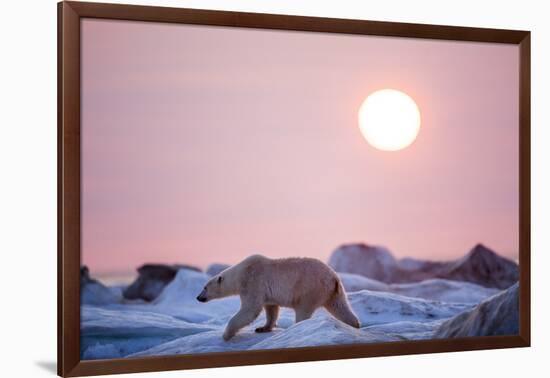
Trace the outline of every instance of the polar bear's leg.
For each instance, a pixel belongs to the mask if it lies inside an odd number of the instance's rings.
[[[279,313],[279,306],[275,305],[266,305],[264,307],[266,314],[266,324],[263,326],[258,328],[257,327],[255,331],[259,333],[266,332],[270,332],[276,325]]]
[[[241,298],[241,302],[242,301],[240,310],[232,317],[225,329],[223,336],[224,340],[227,341],[233,337],[239,330],[249,324],[257,318],[261,312],[262,308],[262,304]]]
[[[301,322],[302,321],[311,318],[315,310],[315,308],[305,307],[295,308],[295,323]]]

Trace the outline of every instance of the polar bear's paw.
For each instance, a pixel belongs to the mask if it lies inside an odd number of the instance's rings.
[[[262,326],[255,329],[255,332],[258,333],[262,333],[271,332],[273,329],[273,327]]]

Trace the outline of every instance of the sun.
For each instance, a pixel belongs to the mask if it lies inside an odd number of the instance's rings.
[[[416,138],[420,130],[421,119],[419,109],[414,100],[406,94],[400,91],[392,89],[383,89],[372,93],[365,99],[360,107],[358,115],[359,127],[362,134],[369,144],[380,150],[389,151],[395,151],[403,149],[412,144]]]

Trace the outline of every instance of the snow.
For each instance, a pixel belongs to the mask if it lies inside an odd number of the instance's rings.
[[[226,264],[218,263],[215,263],[211,264],[207,267],[206,272],[209,276],[213,276],[216,275],[226,269],[230,267],[230,265]]]
[[[173,307],[197,303],[196,297],[202,290],[206,283],[210,278],[207,274],[190,270],[183,269],[178,271],[175,278],[167,285],[157,298],[153,301],[153,305],[159,307]]]
[[[123,292],[124,298],[132,300],[141,299],[149,302],[153,301],[174,278],[179,270],[190,270],[200,272],[199,268],[192,266],[179,264],[175,265],[157,264],[145,264],[137,269],[138,275],[132,284],[125,288]]]
[[[412,271],[421,269],[425,266],[427,262],[424,260],[416,259],[407,257],[401,259],[397,262],[400,269],[408,271]]]
[[[81,350],[83,359],[114,358],[121,357],[166,342],[175,338],[212,330],[213,327],[185,322],[169,315],[139,310],[139,306],[127,305],[128,308],[122,306],[107,308],[86,305],[81,307]]]
[[[363,329],[373,332],[377,331],[378,332],[384,333],[390,336],[394,336],[403,340],[420,340],[433,338],[435,332],[444,320],[436,320],[438,321],[426,322],[400,321],[391,323],[381,324],[370,326]]]
[[[362,290],[366,289],[376,291],[389,291],[389,285],[379,281],[362,276],[357,274],[349,273],[338,273],[344,287],[347,292],[353,292]]]
[[[421,322],[432,321],[444,318],[449,318],[472,307],[470,304],[452,303],[447,303],[417,298],[413,298],[385,292],[377,292],[365,290],[348,294],[349,301],[354,311],[359,318],[362,326],[391,323],[403,321],[412,321]]]
[[[227,342],[222,339],[223,329],[201,333],[186,337],[180,338],[132,355],[129,357],[138,357],[154,355],[165,355],[220,352],[225,351],[291,348],[323,345],[365,343],[392,341],[398,341],[399,337],[385,334],[384,332],[356,329],[336,320],[325,313],[320,313],[312,318],[290,326],[286,328],[276,328],[272,333],[255,333],[254,328],[258,323],[241,331],[233,338]]]
[[[513,335],[519,333],[519,286],[517,283],[508,289],[482,302],[470,311],[462,313],[442,324],[437,331],[435,336],[440,338],[447,337],[489,336],[500,335]]]
[[[225,324],[234,313],[238,311],[240,304],[239,298],[233,297],[202,303],[198,302],[196,298],[210,278],[206,273],[191,271],[193,270],[182,269],[177,274],[173,281],[166,286],[164,290],[152,304],[153,310],[174,315],[191,322],[198,323]]]
[[[467,282],[452,281],[445,279],[429,279],[418,283],[400,284],[392,284],[389,291],[406,296],[420,298],[435,300],[454,303],[477,303],[499,292],[498,289],[487,288],[482,286]]]
[[[87,360],[100,359],[119,358],[123,357],[120,349],[113,344],[103,344],[96,342],[95,344],[84,347],[84,351],[81,359]]]
[[[150,349],[131,355],[130,357],[136,357],[156,355],[192,354],[199,353],[206,353],[239,350],[246,350],[262,340],[273,336],[273,333],[256,333],[251,329],[247,329],[240,332],[233,338],[227,342],[223,340],[222,336],[223,332],[223,328],[220,329],[177,339],[154,347]],[[280,332],[280,330],[276,330],[275,333]]]
[[[380,291],[392,293],[410,297],[427,299],[453,303],[467,303],[476,304],[485,299],[499,292],[499,289],[489,288],[467,282],[462,282],[443,279],[430,279],[419,282],[403,284],[387,284],[359,275],[348,273],[338,273],[347,292],[354,292],[362,290]]]
[[[288,348],[307,347],[325,345],[334,345],[395,341],[399,340],[397,337],[388,335],[384,333],[354,328],[335,319],[327,316],[322,317],[315,317],[295,324],[283,331],[275,333],[273,336],[258,343],[247,349],[273,349]]]
[[[201,330],[205,331],[213,328],[203,325],[199,325],[181,320],[169,315],[132,309],[127,310],[103,308],[91,306],[83,306],[81,309],[81,330],[83,335],[90,336],[102,335],[107,333],[111,336],[133,335],[138,334],[144,336],[171,335],[175,333],[186,335],[197,330]]]
[[[118,287],[108,287],[98,282],[91,282],[87,283],[81,287],[81,304],[100,305],[104,305],[116,303],[119,303],[123,300],[122,295],[122,290]]]
[[[335,250],[330,257],[329,264],[336,272],[341,272],[357,274],[380,281],[388,283],[392,281],[395,271],[397,267],[397,263],[395,259],[388,249],[380,246],[373,246],[362,244],[351,244],[349,245],[344,245]]]
[[[389,250],[383,247],[360,244],[348,244],[337,248],[332,254],[329,260],[329,264],[337,273],[350,273],[359,275],[388,284],[411,283],[425,281],[431,279],[443,279],[471,283],[488,288],[494,288],[500,290],[506,289],[518,281],[519,275],[518,265],[513,261],[503,257],[481,244],[477,244],[465,255],[457,260],[449,261],[432,261],[407,258],[396,260]]]
[[[478,303],[489,297],[498,299],[498,291],[470,283],[438,279],[432,279],[412,284],[388,284],[359,275],[348,273],[339,273],[347,292],[350,304],[360,320],[361,328],[355,329],[333,318],[322,308],[316,311],[312,318],[296,324],[294,320],[294,311],[290,309],[281,309],[277,326],[271,333],[255,333],[254,329],[266,322],[263,314],[226,343],[222,337],[227,322],[239,310],[240,302],[238,296],[201,303],[197,301],[196,297],[210,278],[209,274],[181,268],[153,302],[121,300],[121,288],[113,288],[102,285],[97,291],[88,290],[86,299],[81,308],[81,359],[125,358],[160,355],[207,353],[237,350],[272,349],[301,347],[336,344],[346,344],[428,339],[449,324],[449,319],[458,319],[450,328],[457,329],[457,323],[464,322],[464,314],[473,314]],[[88,284],[84,287],[94,287]]]

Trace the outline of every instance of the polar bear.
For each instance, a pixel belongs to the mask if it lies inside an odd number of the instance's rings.
[[[295,321],[298,322],[310,318],[316,309],[322,306],[336,318],[347,324],[356,328],[360,327],[359,321],[351,309],[346,296],[344,288],[337,274],[329,267],[317,259],[309,258],[294,258],[272,259],[259,255],[253,255],[248,257],[241,262],[224,270],[210,279],[197,297],[198,301],[202,302],[234,295],[239,295],[241,300],[241,308],[230,320],[223,335],[224,340],[229,340],[242,328],[254,321],[264,308],[266,313],[266,322],[264,326],[257,328],[255,332],[270,332],[276,325],[280,307],[287,307],[295,309]]]

